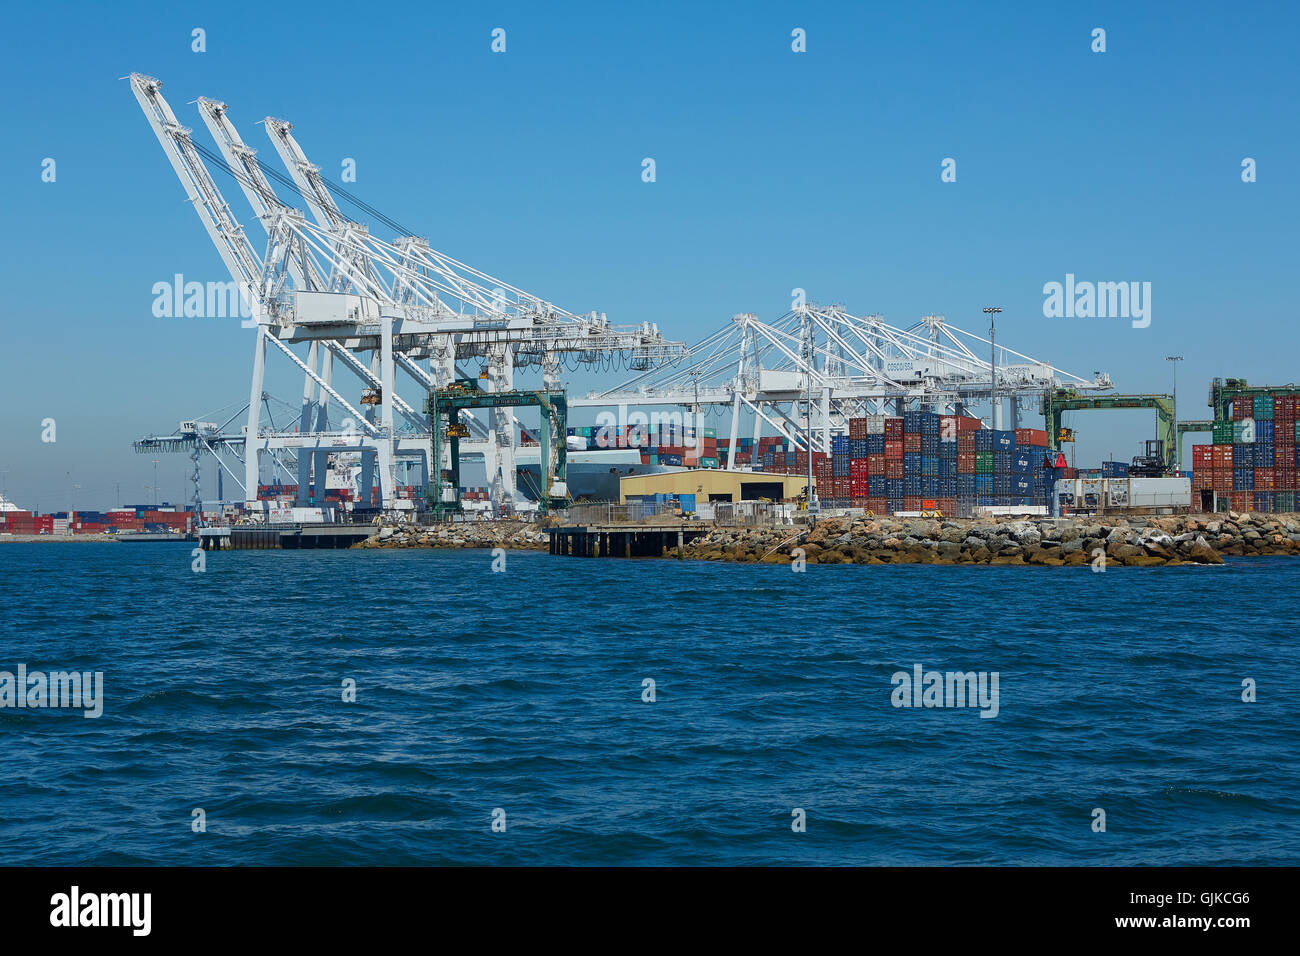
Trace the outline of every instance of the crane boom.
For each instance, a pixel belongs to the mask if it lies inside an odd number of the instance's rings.
[[[161,81],[142,74],[134,73],[129,76],[133,92],[138,101],[211,239],[236,283],[257,299],[262,275],[262,263],[203,163],[191,138],[191,130],[180,124],[161,92]]]

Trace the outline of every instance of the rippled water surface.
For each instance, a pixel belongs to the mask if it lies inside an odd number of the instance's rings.
[[[79,711],[0,709],[5,778],[0,794],[0,862],[7,864],[1300,864],[1300,722],[1295,623],[1300,560],[1239,559],[1222,568],[1117,569],[945,567],[788,567],[575,559],[511,552],[505,573],[493,573],[488,551],[228,552],[207,555],[207,572],[193,574],[186,545],[0,544],[0,669],[103,671],[104,716],[86,720]],[[908,709],[891,706],[891,675],[914,668],[999,673],[999,716],[981,720],[978,709]],[[1258,702],[1242,703],[1242,679],[1257,681]],[[792,809],[806,810],[807,832],[791,832]],[[207,832],[191,832],[193,809],[206,811]],[[1091,831],[1094,807],[1106,811],[1106,833]],[[344,679],[356,680],[356,703],[341,700]],[[655,680],[656,701],[642,702],[644,679]],[[491,830],[494,809],[505,811],[505,833]]]

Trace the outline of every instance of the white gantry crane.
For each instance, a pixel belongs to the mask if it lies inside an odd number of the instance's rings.
[[[927,405],[946,412],[974,413],[971,406],[990,403],[989,425],[1002,428],[1001,400],[1009,400],[1012,427],[1020,427],[1021,403],[1062,385],[1085,391],[1111,389],[1110,377],[1098,372],[1088,381],[999,344],[994,352],[991,341],[948,324],[942,316],[930,315],[906,330],[889,325],[879,315],[856,317],[839,306],[804,304],[771,323],[744,312],[690,348],[691,361],[668,370],[648,370],[612,388],[569,400],[571,406],[718,406],[730,409],[730,448],[726,467],[734,467],[741,414],[752,414],[755,444],[765,424],[797,447],[829,452],[832,435],[846,433],[849,418],[869,414],[900,414],[909,405]]]
[[[397,392],[399,370],[424,393],[454,380],[457,360],[476,358],[487,365],[492,390],[511,389],[516,366],[541,367],[547,388],[557,386],[561,355],[592,364],[621,353],[633,369],[647,371],[682,359],[687,353],[680,343],[666,341],[655,326],[615,327],[601,314],[576,315],[443,254],[418,237],[400,236],[389,243],[342,215],[317,167],[309,162],[284,121],[268,118],[265,126],[291,177],[273,175],[305,201],[312,218],[278,199],[265,168],[231,123],[225,103],[200,98],[199,112],[217,144],[219,155],[197,144],[161,95],[161,82],[147,75],[131,74],[131,88],[252,315],[255,343],[243,462],[245,499],[255,506],[261,454],[296,459],[300,495],[305,495],[311,474],[322,490],[328,454],[343,452],[360,455],[363,497],[373,486],[376,473],[383,508],[396,508],[395,468],[398,457],[418,459],[424,480],[444,462],[431,462],[430,424],[422,401],[411,404]],[[280,353],[304,375],[303,410],[294,430],[263,427],[261,413],[268,350]],[[516,475],[513,457],[516,419],[507,412],[494,413],[490,430],[478,425],[480,440],[460,447],[485,454],[495,507],[514,505]],[[259,255],[208,171],[204,158],[232,173],[267,237],[264,254]],[[351,404],[333,380],[335,360],[362,381],[361,409]],[[329,429],[330,403],[346,413],[343,430]]]

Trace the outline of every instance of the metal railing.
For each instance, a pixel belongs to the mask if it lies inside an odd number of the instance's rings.
[[[669,521],[691,520],[683,515],[679,502],[585,502],[569,504],[565,519],[566,523],[580,525],[635,524]]]
[[[714,504],[714,525],[726,527],[768,527],[786,523],[793,506],[763,501],[742,501],[740,502],[718,502]]]

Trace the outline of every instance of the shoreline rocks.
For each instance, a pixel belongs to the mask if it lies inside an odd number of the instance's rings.
[[[385,525],[371,538],[352,546],[357,549],[424,548],[457,549],[502,547],[511,550],[548,550],[548,537],[542,524],[515,521],[485,521],[481,522],[447,523],[422,526],[414,525]]]
[[[981,564],[997,566],[1073,566],[1098,564],[1104,558],[1106,566],[1171,566],[1183,564],[1222,564],[1224,555],[1300,555],[1300,515],[1230,514],[1128,517],[1094,516],[1060,519],[913,519],[828,517],[807,532],[787,526],[768,528],[716,528],[681,549],[680,558],[748,563],[790,563],[795,548],[801,548],[808,564]]]
[[[1061,519],[955,519],[826,517],[812,530],[787,525],[751,528],[715,527],[682,548],[666,551],[663,557],[741,563],[789,564],[797,547],[808,564],[930,564],[1016,566],[1075,566],[1100,564],[1130,567],[1222,564],[1224,556],[1300,555],[1300,514],[1229,513],[1162,516],[1083,516]],[[362,549],[406,548],[548,550],[546,524],[514,521],[486,521],[423,526],[405,525],[385,526],[373,537],[352,547]]]

